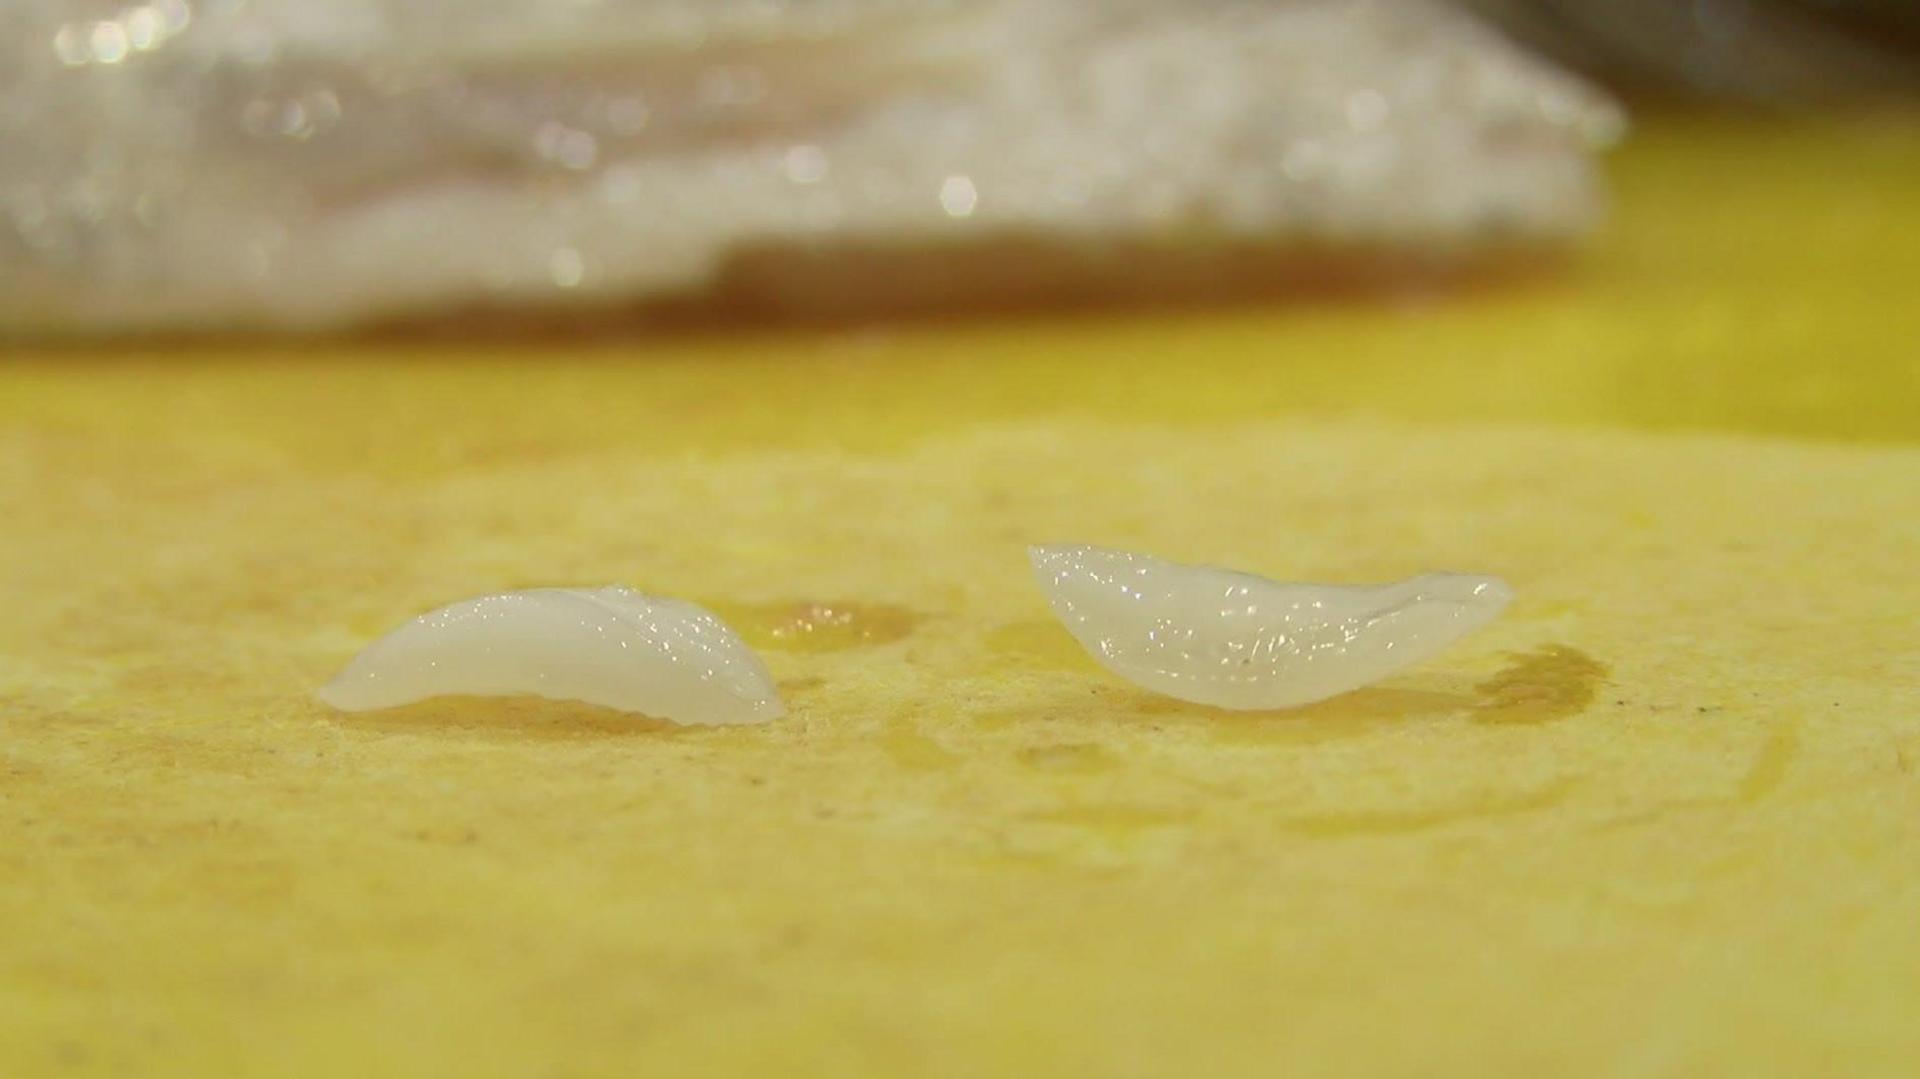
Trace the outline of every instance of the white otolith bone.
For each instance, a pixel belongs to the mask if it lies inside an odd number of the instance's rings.
[[[491,595],[451,604],[415,618],[362,650],[319,694],[324,702],[346,712],[382,709],[444,695],[500,696],[523,695],[584,702],[693,725],[748,724],[780,717],[784,711],[771,678],[761,661],[730,628],[698,604],[646,595],[619,585],[595,589],[537,589]]]
[[[1180,564],[1145,555],[1095,547],[1058,545],[1029,548],[1035,574],[1053,609],[1082,646],[1111,671],[1146,688],[1187,701],[1238,710],[1276,709],[1301,705],[1353,690],[1423,661],[1495,618],[1513,597],[1510,587],[1494,577],[1438,573],[1371,587],[1286,583],[1224,569]]]

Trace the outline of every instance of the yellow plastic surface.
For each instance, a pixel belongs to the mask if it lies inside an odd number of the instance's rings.
[[[1920,1036],[1920,122],[1654,121],[1616,159],[1616,222],[1569,273],[1515,289],[1393,303],[886,329],[467,347],[397,343],[17,354],[0,367],[0,1075],[321,1076],[1914,1074]],[[1305,579],[1374,580],[1440,567],[1505,574],[1522,598],[1496,626],[1406,676],[1293,714],[1229,715],[1149,697],[1105,675],[1048,618],[1020,545],[1064,537]],[[758,729],[684,729],[563,703],[450,700],[379,714],[333,715],[310,695],[359,645],[430,605],[507,587],[617,581],[714,603],[765,650],[792,715]]]

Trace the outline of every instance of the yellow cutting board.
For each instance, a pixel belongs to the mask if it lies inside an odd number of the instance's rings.
[[[1612,163],[1620,200],[1610,229],[1567,271],[1507,290],[1326,306],[533,343],[379,342],[17,352],[0,366],[0,1075],[294,1076],[1912,1074],[1920,1040],[1920,118],[1652,120]],[[1296,579],[1371,581],[1439,567],[1503,574],[1522,597],[1497,625],[1404,677],[1296,713],[1225,714],[1152,697],[1105,675],[1050,620],[1023,567],[1022,544],[1057,539],[1107,543]],[[764,650],[792,714],[763,728],[694,730],[566,704],[452,699],[381,714],[331,714],[311,691],[372,636],[438,602],[519,586],[618,582],[713,603]]]

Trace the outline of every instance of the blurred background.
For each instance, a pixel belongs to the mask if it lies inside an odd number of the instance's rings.
[[[1834,103],[1911,95],[1920,79],[1920,12],[1902,0],[1697,0],[1665,4],[1652,0],[1545,0],[1539,3],[1469,0],[1471,6],[1493,19],[1517,38],[1623,91],[1659,99],[1725,100],[1780,106],[1821,102]]]
[[[1808,110],[1897,110],[1915,89],[1916,14],[1909,4],[1863,0],[1699,0],[1687,3],[1502,3],[1497,0],[1129,0],[1103,4],[994,0],[617,0],[559,4],[159,0],[142,4],[32,0],[8,6],[0,97],[0,329],[17,338],[337,331],[401,325],[535,325],[867,316],[1345,294],[1418,283],[1535,275],[1579,248],[1608,218],[1606,159],[1645,117],[1726,109],[1751,130]]]

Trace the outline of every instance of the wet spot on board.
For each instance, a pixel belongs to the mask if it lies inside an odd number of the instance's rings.
[[[1474,721],[1488,724],[1523,725],[1544,723],[1577,715],[1592,704],[1599,688],[1610,672],[1606,666],[1580,650],[1564,645],[1552,645],[1515,656],[1512,664],[1474,687],[1480,698],[1474,709]]]
[[[917,629],[923,619],[914,611],[895,605],[841,600],[829,601],[797,600],[757,604],[714,603],[712,608],[752,647],[793,652],[817,653],[888,644],[905,638]]]
[[[1473,707],[1474,699],[1458,693],[1387,687],[1368,687],[1286,712],[1258,713],[1219,712],[1209,729],[1213,738],[1221,742],[1245,744],[1310,744],[1358,737],[1417,721],[1453,715]]]
[[[589,741],[624,738],[676,736],[696,731],[727,729],[679,725],[666,720],[583,703],[530,697],[497,698],[450,696],[378,711],[333,713],[329,719],[338,726],[384,733],[470,737],[499,741]]]
[[[1032,718],[1133,719],[1153,724],[1190,722],[1218,742],[1248,744],[1308,744],[1359,737],[1416,721],[1468,715],[1477,723],[1522,725],[1542,723],[1578,714],[1592,704],[1610,672],[1606,666],[1580,650],[1564,645],[1552,645],[1515,656],[1508,666],[1474,686],[1474,693],[1387,685],[1366,687],[1306,706],[1266,712],[1242,712],[1194,704],[1130,687],[1100,685],[1089,693],[1051,701],[1044,710],[1010,709],[981,714],[973,720],[983,730],[1003,729]],[[996,650],[1013,648],[1029,668],[1053,664],[1080,668],[1091,662],[1057,623],[1035,621],[1003,625],[988,638]]]

